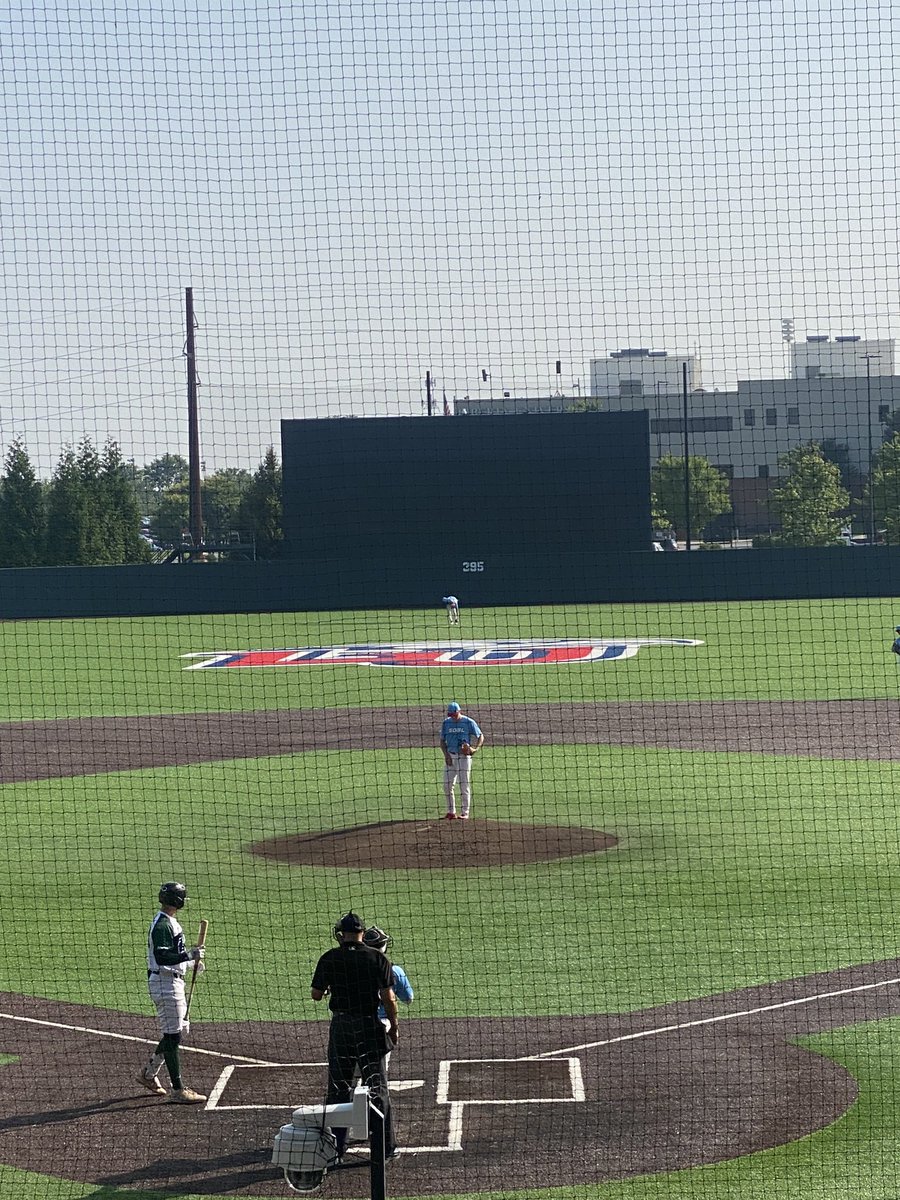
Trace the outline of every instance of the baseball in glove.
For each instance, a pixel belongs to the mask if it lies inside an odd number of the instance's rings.
[[[474,751],[468,742],[462,742],[459,753],[463,756],[469,757],[474,755]]]

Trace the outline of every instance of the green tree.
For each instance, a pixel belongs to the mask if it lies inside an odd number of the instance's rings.
[[[181,455],[166,453],[148,464],[143,468],[141,474],[143,483],[149,491],[158,497],[171,488],[178,484],[187,483],[189,476],[189,464]]]
[[[0,565],[7,567],[24,567],[38,565],[43,561],[43,545],[46,525],[43,490],[37,478],[22,439],[16,438],[11,444],[6,456],[3,475],[0,479]]]
[[[150,556],[149,548],[140,537],[140,508],[131,465],[126,463],[117,444],[108,440],[101,457],[97,483],[96,518],[104,531],[102,552],[107,563],[137,563],[147,561]]]
[[[874,507],[876,527],[885,530],[885,537],[888,543],[894,545],[900,544],[900,433],[895,433],[879,449],[875,455],[871,475],[865,491],[863,509],[866,518]]]
[[[238,528],[254,534],[258,556],[266,560],[277,556],[283,543],[282,510],[282,469],[275,454],[274,447],[270,446],[243,495],[238,516]]]
[[[47,532],[45,542],[45,562],[56,565],[102,565],[144,561],[147,556],[139,537],[140,516],[130,468],[124,461],[117,445],[110,441],[100,455],[90,438],[84,438],[76,450],[70,447],[63,451],[50,483],[47,505]]]
[[[62,452],[50,482],[47,499],[47,526],[44,559],[48,565],[78,565],[84,562],[83,531],[88,521],[87,504],[75,450],[67,446]]]
[[[163,545],[176,545],[181,543],[183,532],[187,530],[189,525],[189,488],[187,482],[179,482],[163,492],[159,498],[157,510],[153,518],[151,528],[156,540]]]
[[[841,485],[840,470],[836,464],[825,459],[820,445],[816,441],[796,447],[778,458],[779,467],[784,473],[784,479],[771,491],[770,504],[781,524],[781,532],[753,540],[754,544],[780,547],[827,546],[838,544],[842,520],[836,513],[847,507],[850,499],[849,492]]]
[[[723,473],[711,465],[707,459],[699,456],[689,456],[687,473],[689,486],[692,534],[697,537],[710,521],[731,508],[728,480]],[[684,457],[665,455],[659,458],[651,473],[652,496],[656,499],[655,515],[667,517],[661,525],[669,524],[684,536],[686,530],[685,479]]]
[[[203,479],[201,491],[204,523],[211,539],[221,536],[226,536],[231,529],[238,529],[238,518],[242,500],[251,482],[251,473],[243,469],[233,468],[224,468]]]
[[[580,413],[604,411],[604,405],[603,401],[597,398],[585,397],[574,402],[566,407],[565,411],[572,413]]]

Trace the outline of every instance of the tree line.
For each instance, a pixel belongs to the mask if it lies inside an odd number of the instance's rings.
[[[840,444],[811,442],[797,446],[778,457],[779,477],[767,500],[778,531],[755,536],[753,547],[824,547],[843,544],[842,532],[854,517],[864,525],[872,518],[888,544],[900,545],[900,410],[888,419],[885,441],[874,451],[867,480],[860,481],[858,494],[852,494],[848,449]],[[687,470],[692,529],[698,534],[731,508],[728,478],[703,457],[689,456]],[[662,455],[651,472],[653,527],[686,529],[685,464],[682,456]]]
[[[0,565],[8,567],[133,564],[154,561],[162,548],[178,545],[189,522],[188,462],[179,455],[166,454],[142,467],[125,460],[118,445],[111,439],[100,449],[86,436],[77,447],[65,447],[49,481],[39,481],[23,440],[16,438],[7,451],[0,480]],[[281,520],[282,469],[271,446],[254,472],[227,467],[201,480],[201,498],[208,541],[227,536],[232,529],[254,540],[258,558],[276,558],[284,541]]]

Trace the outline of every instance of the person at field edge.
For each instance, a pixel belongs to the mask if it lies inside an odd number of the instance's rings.
[[[449,624],[459,624],[459,600],[454,596],[450,595],[442,598],[442,603],[446,606],[448,619]]]
[[[391,964],[383,953],[364,944],[365,925],[357,914],[350,910],[335,925],[332,930],[340,945],[323,954],[316,965],[311,986],[311,996],[315,1003],[330,995],[331,1020],[328,1047],[328,1079],[326,1103],[349,1103],[352,1099],[355,1071],[359,1071],[361,1083],[370,1089],[370,1097],[384,1115],[385,1158],[396,1157],[397,1149],[384,1059],[397,1043],[399,1036],[396,1001],[393,990]],[[345,1154],[349,1136],[348,1128],[334,1127],[332,1131],[336,1140],[339,1159]],[[387,1026],[377,1017],[380,1005],[385,1008]]]
[[[472,758],[484,743],[484,736],[476,721],[462,713],[459,703],[451,702],[447,709],[447,715],[441,726],[440,746],[445,760],[443,779],[446,807],[445,819],[469,819],[471,804],[471,772]],[[460,813],[456,812],[455,789],[459,785]]]
[[[206,1096],[184,1085],[182,1080],[179,1049],[182,1035],[188,1031],[185,974],[187,969],[204,970],[204,949],[198,945],[185,949],[183,930],[176,916],[187,900],[187,888],[182,882],[165,882],[159,890],[160,910],[151,923],[147,941],[148,989],[157,1011],[162,1037],[150,1058],[138,1075],[138,1082],[154,1095],[164,1096],[168,1093],[158,1078],[164,1063],[172,1085],[171,1103],[198,1104],[206,1101]]]
[[[414,998],[414,991],[410,980],[403,968],[391,960],[392,983],[395,999],[407,1005],[411,1004]],[[387,950],[393,939],[381,928],[373,925],[365,930],[363,937],[363,943],[387,956]],[[385,1027],[389,1029],[389,1021],[384,1006],[380,1004],[377,1015]],[[385,1071],[387,1074],[391,1055],[390,1050],[385,1057]]]
[[[895,638],[892,646],[892,650],[895,654],[900,655],[900,626],[895,628],[895,632],[898,636]]]

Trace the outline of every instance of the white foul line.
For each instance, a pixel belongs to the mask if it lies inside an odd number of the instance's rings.
[[[159,1039],[152,1039],[81,1026],[26,1017],[0,1012],[0,1019],[8,1020],[72,1032],[88,1033],[97,1036],[149,1045],[156,1045]],[[188,1052],[266,1067],[277,1067],[283,1065],[258,1059],[208,1050],[188,1045],[182,1045],[180,1049]]]
[[[559,1055],[569,1055],[576,1052],[698,1027],[752,1016],[781,1009],[815,1003],[822,1000],[900,984],[900,977],[879,982],[851,987],[758,1007],[636,1032],[523,1057],[520,1061],[529,1061],[552,1058]]]

